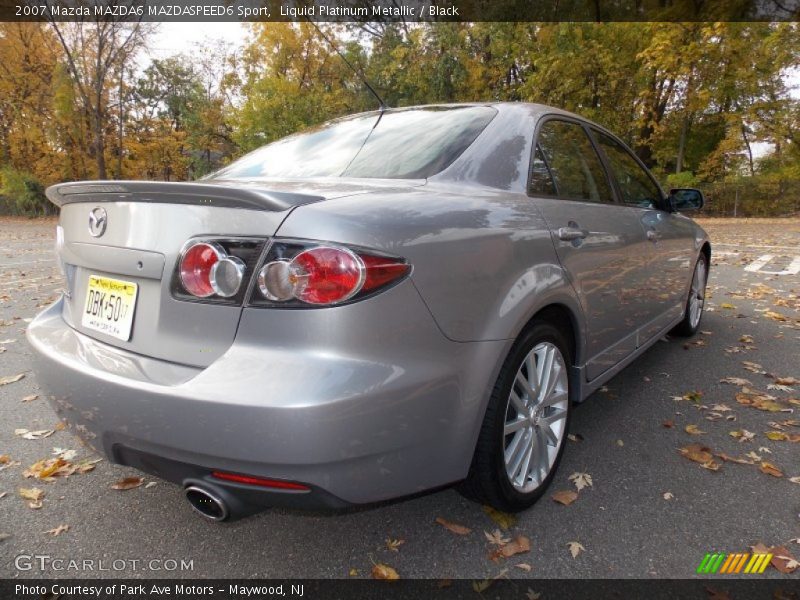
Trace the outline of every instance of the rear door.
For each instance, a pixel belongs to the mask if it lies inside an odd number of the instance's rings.
[[[584,310],[587,332],[586,349],[587,379],[594,379],[632,353],[637,348],[637,328],[645,321],[646,311],[645,291],[650,253],[642,221],[643,211],[618,203],[614,188],[585,125],[578,121],[560,117],[547,117],[539,124],[528,190],[548,222],[559,259],[569,276]]]
[[[650,249],[651,263],[647,276],[644,292],[645,304],[643,308],[647,313],[646,322],[642,324],[640,339],[642,343],[660,332],[682,314],[686,298],[687,286],[692,273],[694,248],[694,235],[692,222],[684,216],[663,211],[664,201],[661,189],[640,161],[621,142],[604,132],[593,130],[593,134],[615,180],[622,203],[639,211]]]

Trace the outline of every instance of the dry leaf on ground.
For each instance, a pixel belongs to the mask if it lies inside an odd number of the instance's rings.
[[[390,551],[397,552],[399,551],[399,547],[405,543],[405,539],[395,539],[387,538],[385,541],[387,547]]]
[[[690,424],[685,427],[686,434],[687,433],[691,435],[698,435],[705,434],[706,432],[699,429],[697,425],[693,424]]]
[[[552,495],[552,499],[557,502],[565,506],[567,506],[574,502],[578,498],[578,494],[574,491],[570,490],[562,490],[556,492]]]
[[[144,481],[143,477],[127,477],[115,483],[110,487],[113,489],[123,491],[133,489],[138,487],[142,485]]]
[[[573,558],[575,558],[582,552],[586,550],[583,545],[576,541],[572,541],[567,544],[570,552]]]
[[[49,534],[53,536],[58,536],[62,533],[69,531],[70,525],[62,524],[53,529],[45,531],[44,533]]]
[[[483,505],[482,510],[499,526],[504,530],[508,530],[515,525],[517,521],[517,517],[512,514],[501,511],[487,505]]]
[[[498,529],[491,533],[484,531],[485,536],[491,545],[503,546],[511,541],[510,538],[506,538],[499,529]]]
[[[713,460],[713,455],[710,448],[699,444],[692,444],[678,449],[681,455],[692,461],[699,463],[706,469],[714,471],[719,470],[720,464]]]
[[[568,479],[572,481],[576,487],[579,492],[584,488],[593,486],[592,478],[590,474],[583,472],[576,472],[571,474]]]
[[[458,535],[467,535],[473,531],[469,528],[459,524],[451,522],[441,517],[437,517],[434,521],[450,531]]]
[[[381,563],[375,564],[372,569],[372,575],[373,579],[388,580],[396,580],[400,579],[399,575],[395,569],[387,565]]]
[[[762,462],[759,468],[759,470],[765,473],[774,477],[783,477],[783,473],[773,464],[768,462]]]
[[[0,386],[10,384],[19,381],[25,377],[24,373],[14,375],[10,376],[6,376],[0,377]]]
[[[36,488],[19,488],[18,490],[19,496],[28,501],[28,506],[33,509],[39,509],[42,507],[45,494],[43,490]]]
[[[517,554],[529,552],[530,550],[530,539],[524,536],[520,535],[513,539],[514,540],[500,548],[497,553],[505,558],[508,558]]]

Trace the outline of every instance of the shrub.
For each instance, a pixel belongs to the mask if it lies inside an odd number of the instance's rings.
[[[12,214],[17,215],[35,216],[53,214],[55,209],[45,196],[43,184],[31,174],[8,167],[0,169],[0,195],[4,197],[5,209]]]

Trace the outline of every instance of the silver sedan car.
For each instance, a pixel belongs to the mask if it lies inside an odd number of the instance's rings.
[[[693,335],[701,320],[710,255],[708,235],[682,212],[702,208],[702,193],[688,188],[665,193],[637,157],[612,133],[575,115],[539,104],[502,103],[428,106],[372,112],[336,120],[270,144],[194,183],[119,181],[66,183],[47,189],[48,198],[61,208],[56,250],[67,284],[62,297],[30,323],[27,336],[37,352],[38,374],[56,410],[82,438],[113,461],[177,483],[197,512],[213,520],[241,517],[269,506],[341,507],[401,497],[455,483],[470,497],[508,512],[525,509],[544,493],[563,454],[572,408],[667,333]]]

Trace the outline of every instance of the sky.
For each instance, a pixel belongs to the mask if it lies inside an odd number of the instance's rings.
[[[161,24],[152,42],[149,54],[154,58],[161,58],[180,53],[189,53],[196,44],[218,39],[237,44],[241,44],[248,33],[243,23],[233,22],[171,22]]]

